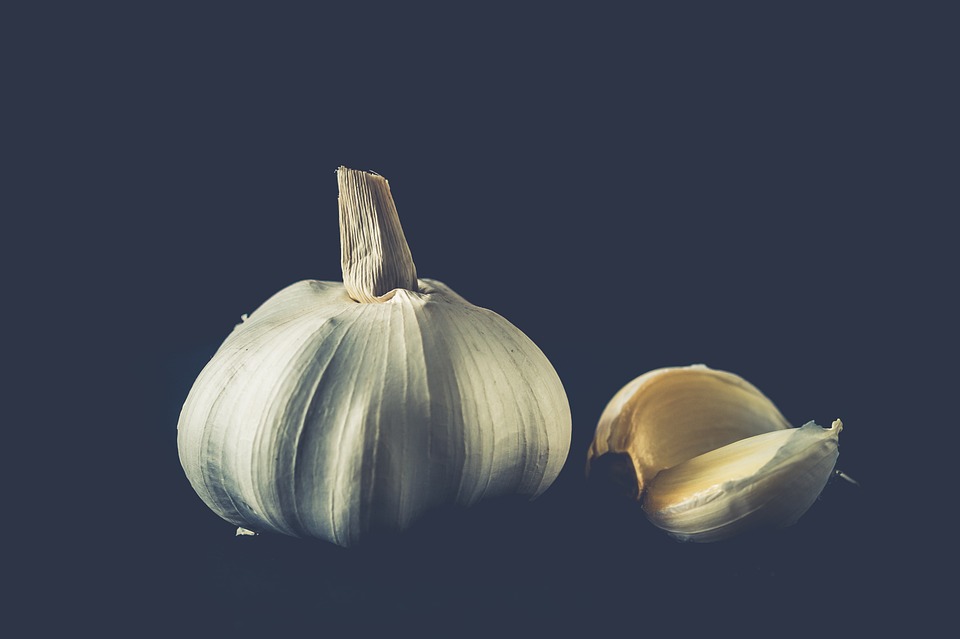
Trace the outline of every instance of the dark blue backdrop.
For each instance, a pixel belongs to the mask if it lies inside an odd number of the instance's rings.
[[[953,282],[940,220],[946,213],[943,123],[950,84],[940,65],[947,53],[939,18],[916,8],[717,6],[691,4],[668,10],[575,4],[524,11],[514,6],[346,8],[165,2],[148,9],[126,5],[49,6],[37,16],[10,18],[29,35],[17,43],[15,128],[23,135],[12,180],[25,189],[21,215],[38,223],[48,253],[58,256],[50,277],[72,315],[68,339],[82,370],[67,387],[65,432],[93,445],[89,453],[60,444],[69,479],[52,474],[51,487],[78,486],[51,514],[66,538],[23,546],[32,602],[55,600],[87,627],[231,632],[388,627],[453,637],[468,629],[654,633],[820,630],[831,636],[930,620],[920,547],[906,541],[918,505],[906,479],[921,474],[902,429],[930,418],[927,397],[947,388],[928,363],[940,359],[945,274]],[[488,504],[466,513],[440,513],[401,538],[348,552],[319,542],[269,537],[239,538],[197,499],[180,470],[175,443],[177,414],[195,376],[238,319],[285,285],[301,279],[340,280],[335,171],[339,165],[379,172],[389,180],[420,276],[441,279],[473,303],[496,310],[530,336],[553,362],[568,392],[575,424],[569,461],[556,484],[538,502]],[[589,495],[581,474],[594,426],[607,400],[627,381],[653,367],[699,363],[740,373],[763,390],[793,423],[844,421],[839,465],[862,485],[833,482],[798,525],[782,532],[707,546],[677,544],[647,525],[637,509]],[[36,611],[30,623],[52,620]]]

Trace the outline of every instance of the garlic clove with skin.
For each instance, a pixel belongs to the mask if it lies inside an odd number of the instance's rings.
[[[733,373],[696,365],[651,370],[626,385],[610,400],[600,419],[587,457],[587,476],[616,484],[640,502],[649,521],[678,539],[702,542],[721,540],[752,529],[793,525],[817,499],[832,474],[838,455],[838,436],[843,424],[837,419],[829,430],[812,423],[794,429],[771,401],[753,385]]]
[[[753,385],[737,375],[699,365],[660,368],[645,373],[624,386],[608,403],[600,418],[588,455],[587,468],[588,476],[595,460],[609,453],[625,454],[632,464],[635,475],[637,493],[642,493],[647,483],[659,472],[698,455],[756,434],[790,428],[790,424],[771,401]]]
[[[726,538],[753,528],[789,526],[796,522],[817,499],[832,474],[838,455],[838,436],[842,428],[841,420],[835,420],[831,428],[825,429],[811,422],[799,428],[775,431],[747,438],[698,456],[658,473],[646,491],[642,509],[655,525],[680,539],[705,542]]]

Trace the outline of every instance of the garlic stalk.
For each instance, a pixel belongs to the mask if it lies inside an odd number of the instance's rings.
[[[614,481],[639,501],[649,520],[678,539],[706,542],[724,539],[752,529],[782,527],[794,524],[817,499],[833,472],[838,455],[838,436],[843,426],[839,419],[827,430],[811,422],[793,429],[774,404],[753,385],[733,373],[697,366],[660,368],[643,374],[622,388],[609,402],[600,419],[588,456],[587,473]]]
[[[535,498],[551,485],[566,459],[571,439],[571,411],[561,382],[546,356],[520,330],[492,311],[476,307],[436,280],[419,279],[385,178],[340,167],[338,174],[343,283],[305,280],[277,292],[234,329],[198,376],[183,406],[178,426],[178,447],[182,466],[195,491],[216,514],[244,530],[323,539],[346,547],[355,544],[373,530],[404,530],[428,510],[445,505],[469,506],[484,498],[512,494]]]

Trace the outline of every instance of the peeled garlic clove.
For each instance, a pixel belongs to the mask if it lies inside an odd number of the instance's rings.
[[[680,539],[705,542],[726,538],[749,529],[765,527],[782,527],[794,524],[817,499],[832,474],[838,455],[838,436],[843,424],[837,419],[828,430],[810,422],[799,428],[775,431],[747,438],[698,456],[658,473],[648,487],[643,500],[643,508],[651,522]]]
[[[756,527],[779,527],[793,524],[811,506],[828,481],[838,455],[837,436],[842,428],[838,419],[830,430],[810,423],[798,429],[791,426],[768,397],[738,375],[699,365],[652,370],[627,384],[610,400],[601,417],[587,459],[587,476],[618,485],[640,502],[650,521],[679,538],[697,541],[716,541]]]

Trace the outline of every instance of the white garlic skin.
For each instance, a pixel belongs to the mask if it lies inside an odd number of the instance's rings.
[[[180,461],[194,489],[208,506],[222,518],[244,529],[323,539],[344,546],[354,545],[372,530],[403,530],[429,510],[442,505],[468,506],[483,498],[514,494],[535,498],[552,484],[565,461],[570,447],[571,414],[562,383],[546,357],[529,338],[497,313],[472,305],[438,281],[418,280],[418,291],[396,288],[376,303],[358,303],[339,282],[301,281],[277,293],[235,328],[200,374],[184,403],[177,428]]]
[[[768,397],[739,375],[698,365],[654,369],[634,379],[614,395],[601,415],[587,459],[588,477],[596,467],[638,499],[650,522],[682,541],[713,542],[755,529],[784,527],[794,524],[814,503],[832,475],[838,456],[838,436],[843,424],[837,419],[829,430],[810,422],[800,428],[793,428]]]

